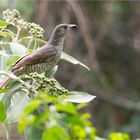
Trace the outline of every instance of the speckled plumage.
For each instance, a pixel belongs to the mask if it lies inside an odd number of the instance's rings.
[[[70,28],[75,28],[76,26],[77,25],[69,24],[59,24],[54,30],[51,37],[50,38],[48,42],[48,43],[34,51],[33,53],[29,54],[26,55],[16,62],[12,67],[12,72],[17,76],[24,74],[28,74],[34,72],[40,73],[50,71],[58,62],[61,56],[61,54],[63,47],[65,37]],[[10,80],[11,82],[11,78],[8,78],[6,79],[0,83],[0,89],[2,88],[9,83]]]
[[[46,63],[47,62],[43,63],[33,64],[28,66],[24,66],[19,68],[18,71],[20,73],[26,74],[35,72],[40,73],[46,72],[52,69],[57,63],[57,61],[53,61],[55,60],[51,61],[53,60],[50,61]]]

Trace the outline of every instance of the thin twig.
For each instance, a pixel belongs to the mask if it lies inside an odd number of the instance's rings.
[[[18,42],[18,40],[20,33],[21,28],[18,28],[17,33],[15,40],[15,42]]]

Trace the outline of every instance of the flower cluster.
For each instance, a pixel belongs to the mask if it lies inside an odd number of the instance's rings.
[[[3,11],[3,18],[7,23],[12,24],[12,25],[17,27],[18,28],[22,28],[27,29],[28,27],[28,23],[22,19],[20,19],[20,15],[19,11],[15,10],[15,8],[12,12],[10,9],[5,10],[7,11]]]
[[[22,19],[21,19],[17,21],[17,28],[22,28],[27,29],[28,27],[28,22],[27,22]]]
[[[18,23],[16,22],[20,19],[20,15],[19,11],[15,10],[15,8],[12,12],[10,9],[5,10],[7,11],[3,11],[3,19],[7,22],[15,25],[15,23]]]
[[[32,86],[30,86],[34,89],[36,90],[34,91],[44,91],[48,93],[48,94],[52,96],[66,95],[70,92],[69,91],[60,85],[56,80],[52,78],[48,78],[41,74],[33,73],[31,74],[32,80]]]
[[[28,26],[30,31],[28,32],[32,34],[31,35],[37,38],[42,38],[43,36],[44,31],[42,27],[40,27],[40,25],[33,23],[29,23]]]
[[[3,21],[4,19],[7,23],[11,24],[19,29],[23,28],[25,29],[29,29],[29,30],[28,34],[29,33],[33,36],[37,38],[42,38],[43,36],[44,31],[42,27],[40,27],[40,25],[33,23],[31,23],[27,22],[20,18],[20,14],[19,11],[15,10],[6,9],[8,10],[4,11],[3,12]]]

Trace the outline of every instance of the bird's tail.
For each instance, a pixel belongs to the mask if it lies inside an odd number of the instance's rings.
[[[13,78],[8,77],[6,78],[1,82],[0,83],[0,89],[4,88],[12,79]]]

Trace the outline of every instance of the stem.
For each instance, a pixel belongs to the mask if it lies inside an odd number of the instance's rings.
[[[18,40],[18,42],[20,42],[25,39],[29,39],[33,37],[31,36],[27,36],[25,37],[24,37]],[[46,44],[47,42],[47,41],[37,38],[34,39],[38,41]]]
[[[6,25],[4,26],[0,29],[0,31],[2,31],[8,26]]]
[[[32,43],[34,39],[33,37],[32,37],[28,44],[26,54],[28,52],[29,48],[30,48]]]
[[[38,41],[46,44],[47,42],[47,41],[37,38],[35,39],[38,40]]]
[[[5,28],[1,31],[4,32],[5,32],[9,33],[12,40],[13,41],[14,41],[14,37],[17,35],[15,33]]]
[[[35,50],[37,45],[37,41],[36,39],[34,45],[33,50]]]
[[[21,28],[18,28],[16,38],[15,37],[15,42],[18,42],[18,40]]]
[[[3,56],[1,56],[1,69],[4,70],[5,70],[5,68],[6,58]],[[1,45],[1,49],[5,52],[5,50],[3,46],[4,45]]]
[[[24,37],[18,40],[18,42],[20,42],[25,39],[31,39],[33,37],[31,36],[27,36],[25,37]]]

